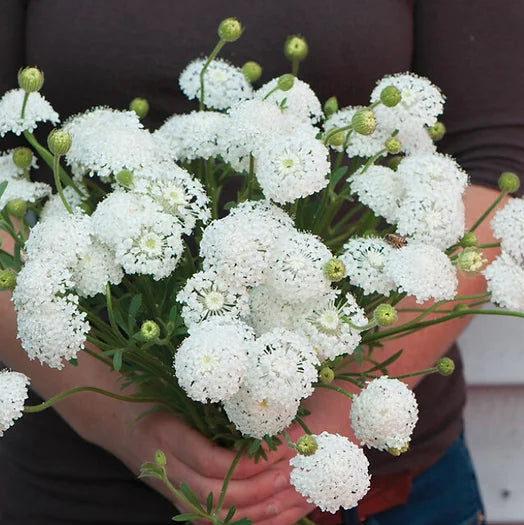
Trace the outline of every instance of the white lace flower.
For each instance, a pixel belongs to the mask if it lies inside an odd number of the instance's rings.
[[[391,76],[386,76],[379,80],[371,95],[371,102],[374,103],[380,100],[380,94],[384,88],[391,85],[399,89],[402,97],[400,103],[393,107],[387,107],[381,104],[374,109],[378,122],[382,122],[393,129],[400,129],[405,125],[411,125],[415,123],[430,126],[434,124],[437,118],[442,112],[445,98],[438,88],[426,78],[418,76],[412,73],[402,73]]]
[[[465,227],[465,208],[460,195],[445,193],[434,194],[433,192],[418,188],[409,190],[400,205],[398,213],[397,232],[403,236],[408,236],[414,241],[426,244],[430,244],[441,250],[445,250],[456,242],[463,236]]]
[[[228,117],[222,113],[211,111],[195,111],[188,114],[173,115],[153,134],[155,138],[162,140],[176,160],[193,160],[199,158],[209,159],[216,156],[221,152],[218,148],[218,137],[223,133],[223,129]]]
[[[497,212],[491,222],[491,226],[496,238],[502,239],[501,244],[503,250],[518,259],[524,267],[524,198],[514,198],[507,203],[502,210]]]
[[[0,137],[3,137],[7,132],[12,132],[18,135],[25,131],[33,132],[36,129],[38,122],[50,122],[54,124],[59,123],[59,117],[47,100],[39,92],[34,92],[29,94],[25,110],[24,119],[21,118],[21,113],[25,92],[21,89],[14,89],[5,93],[0,100]]]
[[[175,373],[179,383],[191,399],[204,403],[224,401],[237,392],[247,370],[248,360],[248,352],[251,340],[251,333],[248,327],[242,323],[215,317],[193,325],[190,330],[190,335],[185,339],[176,352],[174,363]]]
[[[251,85],[246,79],[241,69],[234,66],[225,60],[216,57],[209,65],[204,74],[204,105],[209,108],[220,109],[227,109],[235,103],[253,97],[253,91]],[[182,91],[189,100],[200,99],[200,74],[207,58],[203,58],[191,61],[182,72],[179,78],[179,84]]]
[[[204,230],[200,246],[200,255],[204,258],[203,265],[205,270],[214,269],[225,278],[235,281],[245,286],[257,286],[261,281],[264,273],[268,267],[271,250],[280,231],[293,228],[291,218],[282,210],[266,201],[248,201],[235,207],[229,215],[222,219],[214,221]]]
[[[319,302],[301,325],[303,331],[317,355],[320,362],[333,359],[340,355],[350,355],[360,343],[361,338],[359,330],[347,323],[345,319],[349,320],[355,327],[363,327],[367,325],[368,321],[363,310],[357,304],[353,296],[347,294],[344,299],[336,303],[331,293],[332,298],[328,300]]]
[[[289,90],[285,92],[279,89],[273,91],[276,87],[278,82],[278,78],[274,78],[258,89],[254,96],[261,100],[267,100],[283,110],[283,112],[292,115],[305,122],[317,123],[321,120],[323,115],[321,105],[315,93],[307,83],[297,78],[294,79],[293,87]],[[266,96],[271,92],[270,96]]]
[[[491,264],[487,266],[483,273],[487,281],[488,289],[491,293],[491,299],[499,306],[524,313],[524,266],[518,264],[516,260],[511,257],[511,255],[503,251]]]
[[[312,394],[313,390],[313,384],[317,378],[316,366],[319,362],[313,350],[304,337],[298,334],[287,330],[277,328],[259,337],[249,351],[249,368],[244,380],[244,384],[254,398],[260,401],[266,400],[271,402],[293,403]]]
[[[304,302],[325,295],[330,289],[330,282],[325,275],[324,270],[325,263],[333,257],[330,251],[319,238],[311,234],[294,231],[283,232],[274,245],[265,277],[265,284],[272,289],[275,294],[290,302]]]
[[[416,297],[419,304],[431,298],[437,300],[451,300],[456,295],[457,281],[456,270],[446,255],[434,246],[413,242],[399,249],[392,250],[386,257],[384,268],[385,273],[392,279],[401,291]]]
[[[46,202],[40,214],[40,220],[45,220],[53,216],[58,216],[65,217],[70,215],[68,210],[65,207],[58,193],[57,193],[50,196],[50,197]],[[76,214],[81,213],[81,210],[76,209],[83,205],[84,199],[72,186],[67,186],[63,188],[64,196],[69,205]],[[77,182],[77,187],[87,196],[87,192],[83,186]]]
[[[179,223],[183,233],[189,236],[192,232],[197,221],[208,222],[210,218],[209,200],[201,183],[192,176],[185,170],[173,163],[163,163],[136,170],[134,174],[134,192],[145,194],[161,206],[162,211],[175,217]]]
[[[28,392],[29,378],[22,373],[10,371],[6,369],[0,371],[0,438],[6,430],[12,426],[15,420],[20,418],[23,414],[24,403],[28,396]]]
[[[328,159],[328,149],[319,141],[313,138],[291,136],[286,138],[278,137],[268,141],[257,158],[256,175],[264,194],[266,198],[282,204],[310,195],[319,191],[327,185],[329,181],[326,177],[330,170],[330,163]]]
[[[408,155],[432,155],[436,153],[436,146],[429,134],[426,127],[414,124],[409,126],[404,126],[399,129],[396,137],[401,143],[402,147],[401,151]]]
[[[206,319],[216,316],[236,319],[246,317],[249,312],[248,292],[246,288],[240,285],[225,281],[213,271],[195,273],[186,283],[177,295],[177,301],[183,305],[182,314],[185,324],[189,327]]]
[[[322,432],[322,434],[313,436],[317,442],[318,448],[314,454],[307,456],[298,454],[290,460],[290,464],[293,468],[290,475],[290,482],[302,496],[306,497],[308,502],[313,503],[323,511],[334,513],[341,508],[348,509],[355,507],[368,491],[370,484],[370,476],[368,472],[369,463],[362,449],[343,436]]]
[[[76,173],[96,174],[101,177],[108,177],[111,173],[116,174],[123,169],[133,170],[163,161],[170,161],[171,155],[148,131],[144,130],[135,112],[131,111],[119,111],[102,107],[93,109],[70,118],[62,128],[72,136],[72,145],[65,157],[68,163]]]
[[[357,172],[350,180],[351,190],[358,195],[360,201],[367,206],[377,215],[383,217],[391,224],[395,224],[398,218],[399,205],[405,194],[405,189],[399,177],[396,172],[387,167],[372,165],[364,172]]]
[[[395,284],[384,272],[384,267],[386,255],[393,249],[387,242],[382,239],[373,237],[365,237],[363,238],[352,238],[344,245],[342,254],[339,257],[346,267],[346,272],[349,280],[352,285],[362,288],[365,294],[370,294],[376,292],[385,295],[389,295],[390,291],[395,290]]]
[[[401,451],[409,445],[410,439],[418,418],[418,404],[412,391],[401,381],[383,376],[369,382],[359,395],[354,397],[350,413],[351,423],[356,438],[364,445],[381,450]]]
[[[250,392],[245,386],[241,386],[238,392],[223,402],[224,409],[229,419],[244,436],[249,436],[257,439],[261,439],[266,435],[272,436],[285,429],[291,424],[297,413],[299,406],[299,401],[291,402],[270,401],[265,399],[261,401],[252,396]]]

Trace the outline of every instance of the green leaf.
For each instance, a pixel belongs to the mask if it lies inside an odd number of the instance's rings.
[[[331,188],[335,187],[338,182],[347,174],[348,170],[348,166],[342,166],[338,168],[331,174],[331,175],[329,184]]]
[[[401,349],[387,359],[382,362],[378,363],[377,364],[377,365],[370,369],[365,372],[368,373],[373,372],[379,370],[380,370],[385,374],[387,374],[387,370],[386,367],[392,363],[397,359],[399,358],[403,351],[402,349]]]
[[[228,211],[232,209],[237,206],[238,203],[235,201],[228,201],[230,202],[226,202],[223,207],[224,209],[224,210]]]
[[[168,318],[169,321],[175,321],[178,316],[178,309],[176,305],[174,305],[170,310]]]
[[[224,523],[228,523],[232,518],[236,511],[236,508],[233,504],[229,509],[224,519]]]
[[[118,309],[118,305],[114,304],[114,314],[115,320],[118,326],[123,330],[125,334],[129,335],[129,332],[128,327],[124,320],[122,316],[122,312]]]
[[[2,181],[4,182],[0,183],[0,197],[2,196],[5,191],[8,184],[8,181]]]
[[[213,492],[210,492],[208,495],[206,502],[206,506],[207,512],[210,515],[213,508]]]
[[[187,522],[202,517],[198,514],[192,513],[183,513],[185,514],[180,514],[171,518],[173,521],[180,522]]]
[[[364,357],[366,353],[366,349],[362,346],[357,346],[352,355],[355,359],[359,365],[362,365]]]
[[[138,294],[134,296],[131,301],[128,312],[128,322],[130,333],[136,325],[136,316],[141,306],[142,302],[142,294]]]
[[[247,451],[248,458],[249,457],[250,457],[259,449],[261,445],[261,441],[257,439],[254,439]]]
[[[187,484],[183,482],[182,482],[179,487],[181,492],[182,492],[189,502],[191,503],[201,511],[204,513],[205,512],[198,499]]]
[[[120,371],[122,367],[122,359],[123,353],[122,349],[118,349],[120,350],[115,351],[113,355],[113,369],[116,371]]]
[[[78,366],[78,362],[77,358],[72,358],[68,360],[68,363],[75,367]]]

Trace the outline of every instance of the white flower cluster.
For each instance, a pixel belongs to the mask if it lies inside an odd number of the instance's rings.
[[[28,392],[27,388],[29,384],[29,378],[22,373],[5,370],[0,370],[0,438],[6,430],[11,427],[14,421],[22,416],[24,404],[28,396]]]

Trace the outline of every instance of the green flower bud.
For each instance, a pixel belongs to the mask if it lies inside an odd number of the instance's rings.
[[[160,327],[155,321],[149,320],[143,323],[141,327],[141,333],[144,339],[150,341],[157,339],[160,334]]]
[[[66,154],[69,150],[71,146],[72,140],[70,135],[66,131],[58,129],[54,129],[49,133],[47,141],[49,150],[56,156],[61,156]]]
[[[32,152],[29,148],[21,146],[15,149],[12,154],[12,158],[14,163],[17,168],[22,169],[27,169],[31,166],[33,158]]]
[[[18,81],[19,85],[24,91],[28,93],[35,92],[39,91],[42,87],[44,82],[44,75],[42,71],[35,67],[25,67],[27,68],[20,69],[18,73]]]
[[[498,185],[501,191],[508,193],[514,193],[519,189],[520,185],[520,180],[518,175],[512,172],[503,172],[500,176],[498,180]]]
[[[255,82],[261,77],[262,73],[262,68],[257,62],[251,61],[247,61],[242,67],[242,71],[247,80],[251,83]]]
[[[346,273],[346,269],[344,264],[341,260],[336,258],[332,258],[325,263],[324,269],[324,273],[327,278],[331,281],[335,282],[340,280],[344,277]]]
[[[469,310],[469,306],[467,304],[463,303],[457,303],[453,308],[453,312],[464,312]]]
[[[437,122],[432,126],[427,128],[428,133],[431,139],[435,142],[439,141],[443,138],[446,132],[446,128],[442,122]]]
[[[354,131],[360,134],[365,135],[371,135],[375,131],[376,127],[376,121],[375,116],[372,110],[368,108],[362,108],[355,113],[352,118],[352,124]]]
[[[397,320],[398,315],[396,309],[391,305],[386,303],[382,303],[376,308],[374,312],[374,318],[378,325],[382,327],[387,327],[393,325]]]
[[[388,107],[393,107],[397,105],[401,100],[402,96],[400,90],[394,86],[390,85],[390,86],[385,87],[382,91],[380,95],[380,99],[383,104]]]
[[[16,275],[9,270],[0,270],[0,290],[13,290],[16,285]]]
[[[315,439],[312,435],[306,435],[308,434],[302,436],[298,439],[296,444],[297,452],[302,455],[307,456],[313,455],[316,451],[318,449],[318,445]]]
[[[464,248],[477,246],[476,245],[478,244],[478,239],[476,235],[472,232],[466,232],[459,242],[460,246],[464,247]]]
[[[339,107],[337,98],[334,96],[332,96],[325,102],[324,107],[324,111],[325,115],[327,118],[329,117],[338,111]]]
[[[27,210],[27,206],[26,202],[21,199],[15,199],[8,202],[6,208],[9,214],[20,219],[24,216]]]
[[[402,148],[402,144],[400,140],[395,137],[391,137],[386,140],[385,145],[387,152],[392,154],[396,154],[400,152]]]
[[[328,144],[335,147],[339,147],[343,146],[344,143],[346,138],[346,134],[344,132],[340,131],[330,136],[328,140]]]
[[[149,105],[148,101],[144,98],[136,97],[131,102],[129,106],[130,110],[135,112],[139,118],[139,119],[143,119],[148,114],[149,110]]]
[[[482,252],[481,252],[474,247],[468,247],[458,254],[457,263],[457,267],[463,272],[468,274],[479,273],[483,266],[487,261],[483,256]]]
[[[391,455],[398,457],[399,456],[403,453],[407,452],[409,449],[409,443],[406,443],[403,447],[399,448],[389,448],[388,451]]]
[[[218,29],[218,35],[220,39],[229,42],[233,42],[239,39],[243,31],[243,29],[239,21],[235,17],[231,17],[225,19],[220,22]]]
[[[284,47],[284,53],[287,58],[292,61],[301,61],[307,57],[308,51],[308,45],[306,41],[302,36],[296,35],[290,35],[286,40]]]
[[[403,159],[403,156],[399,155],[391,157],[388,161],[388,167],[395,171],[397,170],[398,166]]]
[[[286,91],[290,90],[293,86],[295,77],[291,74],[285,74],[281,76],[280,76],[277,82],[277,86],[280,90],[285,92]]]
[[[167,463],[167,461],[165,455],[162,450],[157,450],[155,453],[155,462],[158,466],[163,467],[165,467]]]
[[[454,361],[448,357],[444,357],[438,360],[436,365],[438,372],[442,375],[446,376],[450,375],[454,372],[455,366]]]
[[[124,169],[119,172],[116,176],[117,181],[122,185],[126,187],[128,187],[132,186],[133,182],[133,173],[126,169]]]
[[[335,374],[332,368],[326,366],[321,369],[319,373],[319,379],[321,383],[327,384],[331,383],[334,379],[335,378]]]

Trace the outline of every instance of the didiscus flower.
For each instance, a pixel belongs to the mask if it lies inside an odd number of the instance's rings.
[[[6,430],[11,427],[14,421],[23,415],[23,411],[24,403],[28,396],[28,392],[29,378],[22,373],[10,371],[6,369],[0,371],[0,438]]]
[[[494,303],[506,308],[519,311],[524,313],[524,266],[516,261],[510,254],[503,251],[483,272],[488,284],[488,289],[491,293],[491,298]]]
[[[504,251],[510,254],[524,265],[524,198],[514,198],[507,203],[502,210],[497,212],[491,222],[491,226],[495,237],[501,239],[501,246]]]

